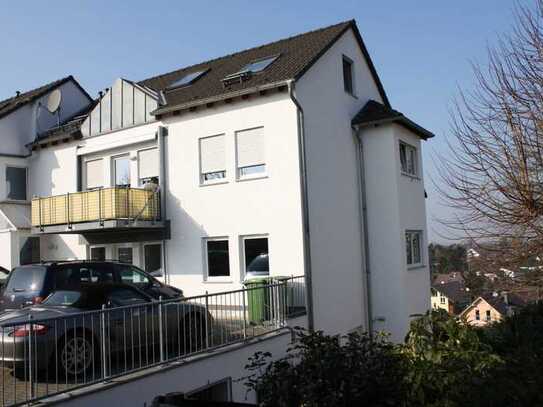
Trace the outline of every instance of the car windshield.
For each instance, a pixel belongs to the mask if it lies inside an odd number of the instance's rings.
[[[26,266],[22,267],[16,267],[10,274],[7,286],[7,291],[35,291],[41,289],[46,272],[46,268],[42,266]]]
[[[75,291],[56,291],[47,297],[47,299],[42,303],[46,305],[63,306],[74,306],[78,305],[81,301],[82,297],[82,293]]]

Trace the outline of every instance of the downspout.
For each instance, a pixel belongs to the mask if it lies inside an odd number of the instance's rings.
[[[158,147],[160,168],[159,169],[159,182],[160,204],[160,217],[165,226],[167,217],[166,208],[166,198],[167,194],[166,187],[167,184],[165,167],[166,163],[165,138],[167,134],[167,128],[159,125],[157,133],[157,141]],[[162,265],[165,283],[169,284],[170,280],[167,268],[167,239],[162,239]]]
[[[312,279],[311,256],[309,218],[308,191],[307,182],[306,154],[305,145],[304,116],[304,111],[294,94],[294,80],[289,80],[288,85],[289,96],[297,109],[297,128],[299,159],[300,180],[302,207],[303,244],[304,272],[306,287],[306,291],[308,322],[309,331],[314,329],[314,311],[313,302]]]
[[[365,289],[365,296],[366,300],[365,309],[367,324],[367,331],[371,337],[373,334],[373,316],[371,294],[371,277],[368,224],[366,190],[364,153],[362,140],[359,127],[355,128],[355,129],[355,141],[357,145],[358,172],[359,202],[359,211],[361,215],[360,230],[363,240],[364,269],[362,271],[362,275],[363,285]]]

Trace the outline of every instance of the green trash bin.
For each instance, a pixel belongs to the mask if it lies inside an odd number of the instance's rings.
[[[268,277],[264,278],[253,278],[244,281],[244,284],[248,290],[247,293],[248,305],[248,313],[249,321],[253,323],[258,324],[270,319],[270,298],[268,285],[271,281],[271,278]]]

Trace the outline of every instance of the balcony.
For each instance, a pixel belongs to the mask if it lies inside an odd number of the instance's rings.
[[[79,234],[127,231],[144,231],[164,229],[165,224],[160,215],[160,200],[158,192],[141,189],[122,187],[115,187],[111,188],[102,188],[94,190],[47,197],[33,198],[31,206],[32,234],[72,233]]]

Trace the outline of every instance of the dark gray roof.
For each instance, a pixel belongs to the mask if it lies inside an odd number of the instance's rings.
[[[409,119],[400,112],[374,100],[370,100],[366,104],[355,116],[352,120],[352,126],[362,126],[360,127],[374,126],[387,123],[397,123],[405,127],[413,132],[423,139],[434,138],[434,134]]]
[[[4,100],[0,102],[0,118],[5,116],[25,105],[32,102],[58,87],[69,81],[73,81],[91,101],[92,99],[88,94],[71,75],[52,82],[32,90],[20,93],[20,94]]]
[[[471,295],[466,289],[465,285],[459,281],[451,281],[446,283],[437,283],[431,284],[433,288],[443,294],[453,302],[458,304],[469,303],[471,300]]]
[[[144,80],[139,82],[139,84],[164,93],[166,104],[155,111],[155,116],[191,105],[196,105],[199,101],[203,103],[207,101],[250,89],[257,88],[299,79],[335,42],[347,30],[352,29],[362,50],[385,105],[389,107],[389,102],[354,20],[350,20],[324,28],[298,35],[261,46],[190,66],[165,74]],[[225,86],[222,80],[228,75],[238,72],[246,65],[253,61],[276,55],[280,55],[272,64],[263,71],[252,75],[246,80],[236,82]],[[169,86],[188,74],[203,70],[209,70],[189,86],[168,90]]]
[[[487,302],[502,315],[507,315],[508,307],[520,307],[526,305],[526,301],[519,296],[513,293],[507,294],[507,304],[503,294],[495,296],[491,293],[482,295],[482,298]]]

